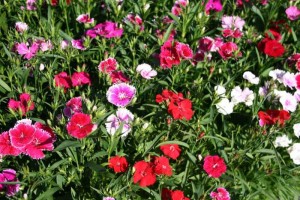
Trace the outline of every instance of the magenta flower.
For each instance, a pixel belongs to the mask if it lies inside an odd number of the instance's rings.
[[[107,92],[107,98],[109,102],[116,106],[120,107],[124,107],[128,105],[132,100],[134,97],[136,92],[136,88],[125,83],[119,83],[121,84],[116,84],[110,87]]]
[[[214,11],[219,12],[221,11],[223,7],[222,6],[221,0],[209,0],[206,5],[205,8],[206,15],[207,13],[208,15],[211,10]]]
[[[16,45],[16,49],[19,55],[23,55],[23,58],[27,58],[25,59],[29,60],[33,57],[35,56],[38,51],[39,47],[38,43],[33,43],[31,47],[26,47],[28,46],[24,43],[17,43]]]
[[[121,37],[123,33],[123,29],[117,27],[117,23],[111,22],[112,21],[107,21],[103,23],[101,23],[99,24],[94,27],[95,32],[99,35],[103,37],[108,38]]]
[[[72,40],[71,43],[74,48],[81,50],[85,50],[87,48],[85,48],[83,43],[85,42],[81,39],[76,39],[78,40]]]
[[[299,18],[300,14],[300,9],[299,9],[295,6],[289,6],[291,7],[287,8],[285,12],[288,18],[293,21],[293,20],[297,20]]]
[[[27,0],[26,2],[26,6],[27,10],[28,10],[32,11],[37,9],[36,4],[36,0]]]
[[[12,169],[5,169],[7,170],[3,170],[3,171],[0,175],[0,182],[8,182],[6,183],[13,182],[17,182],[19,181],[16,176],[16,171]],[[8,196],[12,196],[16,194],[19,190],[20,186],[19,184],[0,184],[0,191],[4,190],[5,188],[6,192],[7,197]]]

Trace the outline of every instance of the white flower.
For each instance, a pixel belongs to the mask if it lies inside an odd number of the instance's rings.
[[[269,91],[268,90],[270,86],[270,82],[268,81],[267,80],[264,84],[264,86],[259,88],[259,95],[264,97],[265,96],[267,95]]]
[[[276,148],[279,147],[287,147],[292,143],[292,139],[291,141],[287,136],[288,135],[282,135],[284,136],[280,136],[276,137],[274,144],[274,145]]]
[[[298,90],[294,93],[294,97],[298,100],[296,101],[300,102],[300,90]]]
[[[16,30],[20,33],[22,33],[28,30],[28,25],[26,23],[22,22],[16,22],[15,25]]]
[[[148,64],[145,63],[143,64],[138,65],[136,71],[140,73],[143,78],[147,79],[151,79],[157,75],[157,71],[152,69],[152,67]]]
[[[287,87],[287,86],[292,89],[297,86],[296,79],[295,80],[295,75],[294,73],[286,72],[283,76],[282,81],[285,87]]]
[[[231,102],[226,98],[222,98],[222,100],[218,103],[216,105],[217,111],[222,114],[225,115],[231,114],[233,111],[234,104]]]
[[[259,77],[256,77],[252,72],[248,71],[247,71],[243,73],[243,78],[249,81],[250,83],[255,84],[257,85],[259,82]]]
[[[39,70],[42,71],[45,69],[45,66],[42,62],[39,67]]]
[[[253,91],[248,88],[246,88],[243,90],[238,86],[237,86],[231,91],[231,95],[232,99],[231,100],[235,106],[236,105],[239,103],[244,103],[248,106],[251,106],[255,97]]]
[[[214,89],[216,93],[219,97],[225,97],[226,90],[225,87],[222,86],[222,85],[218,85],[214,87]]]
[[[300,123],[296,123],[298,124],[294,124],[293,128],[295,136],[299,138],[300,136]]]
[[[290,155],[290,158],[293,160],[294,164],[299,165],[300,165],[300,143],[294,143],[292,147],[288,148],[288,151]]]
[[[293,112],[296,110],[297,106],[297,100],[292,94],[288,93],[287,93],[283,95],[282,95],[279,100],[282,105],[284,110],[287,110]]]
[[[277,80],[278,82],[282,83],[282,80],[285,73],[285,71],[278,69],[274,69],[276,70],[272,70],[269,72],[269,76],[271,76],[273,80]]]
[[[288,94],[288,92],[284,91],[279,91],[281,90],[274,89],[273,92],[275,96],[275,97],[279,98]]]

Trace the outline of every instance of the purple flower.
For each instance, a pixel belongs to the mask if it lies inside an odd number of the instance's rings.
[[[99,24],[94,27],[95,32],[99,35],[103,37],[108,38],[121,37],[123,33],[123,29],[117,27],[117,23],[111,22],[112,21],[107,21],[103,23],[101,23]]]
[[[7,170],[3,170],[3,171],[0,175],[0,182],[17,182],[19,181],[16,176],[16,171],[12,169],[5,169]],[[6,189],[6,195],[8,196],[12,196],[16,194],[19,190],[20,185],[18,184],[0,184],[0,191]]]
[[[287,16],[290,20],[297,20],[299,18],[300,14],[300,9],[299,9],[295,6],[289,6],[291,7],[287,8],[285,12]]]
[[[215,12],[219,12],[221,11],[223,7],[222,6],[221,0],[209,0],[206,5],[205,8],[206,14],[209,14],[210,10],[217,11]]]
[[[106,95],[107,95],[107,97],[108,101],[116,106],[120,107],[124,107],[128,105],[131,101],[135,95],[136,91],[135,87],[133,86],[131,86],[125,83],[120,83],[114,85],[109,88]]]

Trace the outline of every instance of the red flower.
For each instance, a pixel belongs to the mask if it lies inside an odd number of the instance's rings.
[[[112,83],[126,83],[130,82],[130,79],[126,76],[125,75],[122,71],[114,71],[109,74],[111,79]]]
[[[235,56],[235,54],[238,50],[238,46],[235,43],[231,42],[227,42],[223,44],[218,51],[218,52],[223,59],[226,60]],[[238,55],[241,55],[240,51],[239,53],[238,51]]]
[[[285,121],[290,119],[290,115],[288,111],[282,110],[267,110],[266,112],[262,111],[259,111],[258,114],[259,118],[259,122],[260,126],[269,125],[273,125],[277,123],[282,126],[283,126]]]
[[[106,73],[108,74],[116,70],[117,68],[117,64],[118,64],[116,60],[113,58],[109,58],[105,60],[100,62],[99,66],[98,67],[99,71],[104,72],[102,73]]]
[[[180,147],[176,144],[168,144],[160,146],[161,151],[165,154],[163,155],[165,155],[175,160],[179,157],[181,151]]]
[[[113,169],[115,173],[125,172],[126,171],[128,167],[128,163],[125,157],[115,156],[113,157],[111,157],[108,162],[109,162],[109,168]]]
[[[171,176],[172,174],[172,168],[169,163],[169,161],[166,157],[162,156],[158,157],[154,157],[154,162],[153,160],[154,168],[154,172],[158,175],[164,175]]]
[[[71,79],[66,72],[62,72],[54,76],[55,86],[57,87],[61,87],[65,89],[65,90],[71,87],[72,86],[72,82]]]
[[[173,41],[171,40],[167,40],[169,41],[165,42],[161,48],[161,52],[159,56],[160,60],[160,64],[162,68],[172,68],[173,65],[177,65],[180,64],[180,57],[179,53],[173,45]]]
[[[296,66],[297,70],[300,71],[300,53],[295,53],[297,54],[294,54],[289,57],[288,56],[287,62],[289,67],[293,67]]]
[[[190,100],[186,99],[179,101],[173,101],[169,104],[168,109],[168,113],[172,115],[174,119],[183,119],[190,120],[192,117],[194,113],[192,109],[192,104]]]
[[[189,200],[189,198],[185,197],[183,192],[181,190],[177,190],[173,191],[166,188],[164,188],[163,187],[161,196],[162,200]]]
[[[20,149],[16,148],[11,145],[11,142],[8,132],[3,132],[0,136],[0,155],[3,156],[8,155],[17,156],[23,152]]]
[[[90,75],[86,72],[77,72],[73,73],[71,78],[72,84],[72,86],[79,86],[87,84],[91,85],[89,84],[91,84]]]
[[[296,78],[295,76],[297,86],[296,86],[299,91],[300,89],[300,74],[298,74],[297,76],[296,74]],[[300,65],[300,60],[299,63]]]
[[[273,40],[280,41],[282,37],[280,33],[274,30],[270,29],[265,33],[265,38],[270,39],[268,40]]]
[[[216,178],[218,178],[224,173],[225,173],[227,168],[225,163],[223,159],[220,157],[216,155],[217,156],[206,156],[204,159],[204,163],[203,168],[209,176]]]
[[[282,56],[285,50],[285,49],[282,44],[275,40],[269,40],[265,43],[264,52],[264,53],[272,57],[278,57]]]
[[[89,115],[82,113],[75,113],[71,118],[68,124],[67,123],[67,128],[68,134],[78,139],[82,139],[89,135],[90,133],[96,129],[96,125],[92,124],[90,115]]]
[[[135,163],[134,166],[135,171],[133,177],[133,181],[134,183],[138,183],[139,181],[139,185],[142,187],[146,187],[152,185],[156,182],[156,178],[153,167],[153,164],[148,162],[143,161],[139,161]]]
[[[193,58],[193,53],[191,49],[188,44],[184,44],[184,43],[177,42],[175,47],[176,49],[176,50],[182,59],[189,59]]]

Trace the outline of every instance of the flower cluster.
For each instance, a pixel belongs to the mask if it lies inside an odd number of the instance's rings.
[[[177,119],[184,120],[182,119],[190,120],[193,116],[194,112],[192,109],[192,102],[188,99],[186,99],[184,98],[182,93],[175,93],[169,90],[163,90],[162,94],[160,94],[156,95],[156,102],[159,103],[166,102],[168,107],[168,113],[172,115],[172,116],[176,121]]]
[[[0,135],[0,155],[3,156],[11,155],[12,156],[17,156],[22,153],[29,156],[34,159],[41,159],[45,157],[44,151],[51,151],[55,148],[53,144],[56,139],[55,135],[50,128],[42,124],[38,123],[32,124],[32,121],[28,119],[20,120],[15,124],[15,126],[8,131],[4,132]]]
[[[74,72],[71,77],[65,72],[60,72],[60,73],[54,76],[55,86],[57,87],[64,88],[65,91],[70,88],[73,87],[85,85],[87,84],[90,85],[91,83],[90,75],[86,72]]]
[[[105,38],[110,38],[121,37],[123,33],[123,29],[118,27],[117,23],[116,23],[109,21],[105,21],[107,22],[100,23],[96,25],[93,29],[89,29],[86,33],[87,36],[91,38],[96,38],[97,36],[101,36]]]

